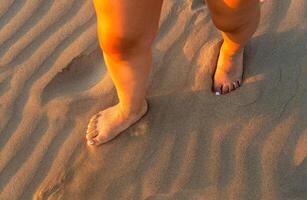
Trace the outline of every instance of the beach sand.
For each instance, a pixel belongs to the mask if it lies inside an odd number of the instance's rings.
[[[267,0],[261,5],[262,15],[259,29],[247,46],[245,54],[244,86],[229,94],[217,97],[211,92],[212,76],[221,38],[211,21],[207,7],[199,0],[165,0],[160,23],[160,30],[153,47],[154,65],[148,90],[150,109],[147,115],[112,141],[97,148],[86,146],[84,137],[88,121],[92,115],[118,101],[113,84],[106,70],[97,40],[95,12],[91,1],[75,0],[46,1],[38,0],[1,0],[0,5],[0,200],[31,199],[139,200],[261,200],[307,200],[307,25],[307,2],[303,0]]]

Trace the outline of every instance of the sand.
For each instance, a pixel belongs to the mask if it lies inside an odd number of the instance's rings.
[[[207,7],[198,0],[165,0],[160,23],[160,30],[154,45],[154,66],[148,91],[150,110],[144,118],[110,142],[96,149],[86,147],[84,138],[88,120],[95,113],[118,102],[113,84],[106,70],[97,41],[95,13],[91,1],[75,0],[46,1],[40,0],[1,0],[0,5],[0,200],[29,199],[71,199],[136,200],[140,199],[155,200],[259,200],[307,200],[307,21],[307,2],[303,0],[267,0],[261,5],[262,15],[259,29],[247,46],[245,54],[244,86],[228,95],[216,97],[210,90],[212,82],[211,77],[221,38],[211,21]]]

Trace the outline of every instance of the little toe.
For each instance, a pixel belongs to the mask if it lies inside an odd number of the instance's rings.
[[[235,89],[238,89],[236,88],[240,87],[240,85],[238,81],[235,81],[232,83]]]
[[[242,84],[242,80],[237,80],[237,81],[239,85],[239,88]]]
[[[100,113],[98,113],[93,116],[91,118],[89,122],[91,123],[92,122],[97,121],[97,120],[100,115]]]

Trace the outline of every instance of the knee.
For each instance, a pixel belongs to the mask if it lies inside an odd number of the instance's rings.
[[[212,20],[216,27],[220,30],[224,32],[232,32],[239,29],[239,28],[243,26],[247,23],[247,19],[243,17],[238,16],[231,14],[223,13],[225,14],[212,15]]]
[[[154,39],[154,36],[143,34],[145,33],[138,33],[131,31],[122,31],[118,32],[104,31],[104,33],[99,34],[100,40],[100,45],[102,49],[106,54],[120,57],[121,59],[138,54],[143,53],[150,50]]]
[[[232,32],[246,25],[257,18],[259,15],[259,0],[238,0],[234,1],[226,0],[221,3],[217,3],[213,6],[211,6],[211,16],[214,23],[219,30],[226,32]],[[231,2],[232,3],[227,3],[227,2]]]

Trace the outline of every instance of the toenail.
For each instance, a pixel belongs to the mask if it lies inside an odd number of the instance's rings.
[[[217,96],[221,95],[220,92],[215,92],[216,97]]]
[[[87,143],[90,145],[93,145],[95,143],[94,140],[90,139],[90,141],[89,139]]]

